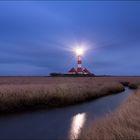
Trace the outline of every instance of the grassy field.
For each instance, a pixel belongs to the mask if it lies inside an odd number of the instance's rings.
[[[112,139],[118,140],[119,139],[140,139],[140,113],[139,109],[140,105],[140,91],[139,87],[140,83],[140,77],[74,77],[31,77],[0,77],[0,114],[33,109],[40,109],[57,107],[69,105],[83,102],[95,99],[104,96],[117,93],[124,90],[125,85],[131,87],[129,88],[137,89],[136,93],[129,97],[128,101],[125,103],[115,112],[107,115],[105,118],[97,120],[87,128],[83,128],[80,135],[78,139],[83,140],[99,140],[103,139],[107,140]]]
[[[129,140],[136,140],[140,139],[140,109],[139,111],[140,105],[140,94],[139,79],[129,79],[130,84],[128,85],[132,88],[137,88],[136,92],[128,98],[128,100],[124,103],[120,107],[116,112],[109,114],[107,114],[105,118],[96,120],[89,126],[81,130],[81,133],[78,139],[81,140]],[[126,84],[128,84],[127,82]]]
[[[124,86],[122,85],[128,85],[133,88],[136,88],[140,81],[140,77],[0,77],[0,113],[6,113],[25,110],[43,108],[48,108],[64,106],[83,102],[98,98],[107,95],[117,93],[124,90]]]
[[[79,103],[86,101],[87,101],[98,98],[102,96],[108,95],[113,93],[117,93],[124,90],[124,88],[120,82],[126,82],[121,80],[121,78],[106,77],[80,77],[75,78],[69,77],[0,77],[0,113],[6,113],[25,110],[43,108],[49,108],[63,106]]]

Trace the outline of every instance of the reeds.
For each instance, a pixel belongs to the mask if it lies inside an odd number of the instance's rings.
[[[4,80],[3,84],[1,79],[0,92],[0,113],[14,112],[17,111],[33,109],[44,108],[48,108],[64,106],[83,102],[98,98],[102,96],[108,95],[113,93],[117,93],[124,90],[124,87],[118,82],[114,82],[110,80],[105,79],[105,81],[99,78],[100,79],[88,78],[51,78],[47,79],[43,78],[43,80],[39,78],[27,78],[20,78],[16,78],[15,81],[12,79],[8,80],[10,81],[4,79]],[[39,81],[34,81],[36,80],[40,80],[40,84],[39,85]],[[9,84],[6,84],[6,80],[7,82]]]
[[[136,140],[140,139],[140,99],[140,89],[138,89],[135,93],[128,98],[127,102],[124,103],[116,112],[109,114],[107,114],[105,118],[97,120],[95,120],[91,126],[88,126],[88,128],[83,128],[80,135],[78,139],[81,140]]]
[[[83,102],[88,101],[107,95],[114,93],[117,93],[124,90],[124,89],[123,85],[127,85],[130,87],[136,88],[137,86],[140,82],[140,78],[138,77],[0,77],[0,113],[20,111],[25,110],[43,108],[48,108],[64,106]]]

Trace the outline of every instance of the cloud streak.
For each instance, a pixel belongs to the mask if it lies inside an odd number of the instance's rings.
[[[0,6],[0,16],[0,75],[25,75],[46,75],[52,72],[67,72],[72,67],[76,65],[74,53],[66,51],[76,42],[88,42],[90,45],[90,51],[87,52],[84,58],[84,65],[88,67],[97,74],[101,74],[130,75],[140,74],[138,69],[140,65],[138,61],[140,59],[138,53],[140,49],[139,47],[140,43],[139,39],[140,35],[140,2],[119,2],[75,2],[77,1],[69,2],[41,2],[37,1],[21,2],[16,1],[12,2],[9,1],[5,2],[1,1]],[[132,69],[126,71],[125,68]],[[27,71],[23,72],[25,68]]]

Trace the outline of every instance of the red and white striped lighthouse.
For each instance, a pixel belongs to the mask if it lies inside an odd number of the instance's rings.
[[[87,69],[82,67],[82,56],[84,52],[85,51],[81,48],[76,48],[75,50],[77,57],[77,68],[75,69],[76,68],[72,68],[69,72],[69,74],[82,74],[86,75],[87,74],[91,74]]]
[[[77,57],[77,72],[78,74],[82,74],[83,73],[82,68],[82,57],[83,56],[79,55]]]

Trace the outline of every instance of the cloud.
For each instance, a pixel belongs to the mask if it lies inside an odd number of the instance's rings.
[[[3,67],[0,72],[0,75],[7,74],[22,74],[27,67],[28,71],[24,73],[32,75],[32,74],[45,75],[51,72],[66,72],[72,67],[76,65],[75,56],[71,53],[66,51],[68,47],[76,41],[82,42],[83,40],[89,42],[91,49],[84,57],[84,65],[100,73],[110,73],[117,74],[122,72],[124,74],[126,68],[134,67],[132,73],[138,73],[137,67],[139,67],[139,56],[138,52],[140,51],[139,45],[140,27],[139,28],[140,20],[139,16],[140,10],[137,2],[132,3],[132,7],[128,2],[116,2],[116,4],[111,2],[104,3],[104,2],[81,2],[31,2],[33,1],[25,2],[10,2],[0,2],[0,12],[4,14],[0,14],[0,65]]]

